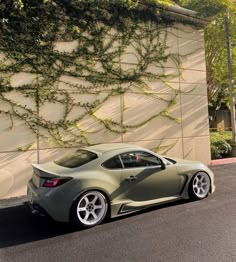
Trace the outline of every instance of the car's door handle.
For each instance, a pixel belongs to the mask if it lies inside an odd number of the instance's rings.
[[[130,182],[133,182],[138,179],[137,178],[136,176],[130,176],[124,179],[127,180]]]

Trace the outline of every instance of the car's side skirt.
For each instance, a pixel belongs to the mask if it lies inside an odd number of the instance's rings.
[[[111,205],[112,212],[111,213],[111,217],[114,217],[127,214],[130,213],[136,212],[143,209],[151,207],[157,205],[165,204],[166,203],[176,201],[181,199],[183,198],[179,195],[175,195],[177,196],[166,197],[152,200],[144,201],[137,201],[125,200],[121,200],[116,202],[112,202]]]

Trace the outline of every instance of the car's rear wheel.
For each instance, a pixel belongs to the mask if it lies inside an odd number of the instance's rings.
[[[88,191],[81,195],[74,204],[72,208],[72,222],[78,226],[80,227],[87,228],[95,226],[99,224],[103,221],[106,216],[108,208],[108,204],[106,198],[101,192],[97,191]]]
[[[202,199],[207,197],[209,193],[211,184],[209,176],[204,172],[198,172],[192,179],[189,186],[189,194],[191,199],[197,200]]]

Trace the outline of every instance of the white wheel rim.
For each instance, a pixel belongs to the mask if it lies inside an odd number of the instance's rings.
[[[85,225],[95,225],[101,221],[105,214],[107,209],[107,205],[104,196],[99,192],[95,191],[91,191],[91,192],[86,193],[80,200],[77,206],[77,216],[80,221]]]
[[[207,174],[203,173],[199,173],[194,177],[193,184],[193,190],[196,196],[200,198],[202,198],[206,197],[210,189],[210,180]]]

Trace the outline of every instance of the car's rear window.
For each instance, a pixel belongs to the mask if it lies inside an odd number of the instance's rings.
[[[64,156],[65,157],[63,157],[56,161],[54,162],[58,165],[69,168],[74,168],[79,167],[97,158],[98,156],[94,153],[89,151],[83,150],[77,150],[77,151]]]

